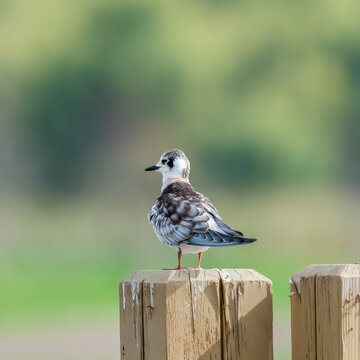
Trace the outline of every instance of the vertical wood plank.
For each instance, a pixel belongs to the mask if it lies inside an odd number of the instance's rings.
[[[270,280],[253,270],[243,270],[229,269],[220,271],[222,285],[223,305],[223,353],[224,359],[235,360],[258,359],[269,360],[273,360],[272,295],[272,284]]]
[[[222,286],[222,331],[223,353],[224,359],[234,360],[236,359],[240,359],[240,323],[239,302],[238,300],[241,293],[240,289],[242,277],[234,269],[224,269],[220,270],[220,274]]]
[[[343,357],[347,360],[354,356],[359,359],[360,357],[360,265],[349,266],[344,270],[342,278],[342,330],[341,337],[346,340],[343,345]]]
[[[292,350],[292,360],[316,360],[316,291],[315,284],[318,267],[313,265],[296,274],[291,279],[290,295],[291,303],[291,328]]]
[[[321,265],[309,267],[296,275],[297,279],[292,286],[292,290],[296,290],[296,295],[291,297],[292,317],[293,359],[340,360],[349,360],[360,359],[360,265]],[[307,351],[310,347],[310,356]],[[313,334],[315,326],[315,337]]]
[[[136,272],[121,283],[119,288],[120,296],[120,354],[122,360],[143,360],[143,333],[142,310],[142,288],[143,274],[140,272]]]
[[[358,296],[360,292],[360,265],[328,265],[320,268],[318,272],[316,280],[317,332],[317,351],[318,359],[323,360],[335,360],[339,359],[344,360],[360,359],[360,339],[359,335],[360,329],[360,316],[359,318],[360,306]]]
[[[272,306],[272,284],[270,280],[253,270],[246,270],[242,275],[242,294],[239,301],[240,309],[239,309],[242,332],[240,340],[240,348],[243,349],[241,356],[242,360],[259,359],[269,360],[273,359],[273,341]]]
[[[317,360],[324,359],[331,360],[342,359],[342,351],[341,324],[342,318],[341,293],[342,281],[341,277],[336,275],[337,267],[328,267],[319,269],[316,279],[316,320],[317,342]]]
[[[193,320],[191,308],[191,294],[189,278],[189,273],[186,269],[182,271],[177,271],[173,277],[169,281],[167,285],[166,300],[166,319],[167,355],[167,359],[171,359],[178,360],[195,358],[194,355],[196,338],[193,333]]]
[[[201,270],[190,270],[189,275],[190,282],[191,302],[192,327],[193,345],[193,353],[191,359],[206,359],[221,360],[221,323],[220,288],[219,273],[217,269],[210,269],[205,271]]]
[[[144,284],[143,282],[144,292],[143,296],[144,304],[143,312],[144,314],[144,360],[152,360],[156,359],[160,360],[164,360],[168,359],[167,352],[167,347],[168,337],[166,331],[168,320],[166,316],[167,302],[167,291],[168,283],[177,271],[152,271],[145,275]]]

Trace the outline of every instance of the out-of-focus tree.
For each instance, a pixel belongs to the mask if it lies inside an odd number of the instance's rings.
[[[346,4],[335,1],[315,3],[309,1],[294,3],[281,1],[271,2],[200,1],[177,3],[158,0],[148,1],[78,1],[70,6],[56,1],[50,5],[41,0],[35,2],[38,6],[30,7],[22,0],[7,4],[7,19],[2,26],[10,34],[1,40],[2,48],[8,50],[2,60],[18,87],[17,100],[20,115],[15,119],[25,135],[28,152],[23,156],[37,163],[38,177],[42,188],[69,190],[84,185],[83,175],[101,152],[103,158],[111,158],[115,154],[102,152],[107,141],[134,142],[142,138],[143,125],[156,120],[159,129],[175,128],[174,143],[185,144],[200,161],[205,171],[231,184],[263,183],[349,179],[359,182],[360,167],[357,157],[359,150],[359,121],[360,25],[356,14],[360,6],[356,1]],[[25,7],[30,28],[16,29]],[[121,161],[121,154],[116,154],[117,161]],[[213,172],[214,161],[218,170]],[[23,46],[11,46],[20,42]]]

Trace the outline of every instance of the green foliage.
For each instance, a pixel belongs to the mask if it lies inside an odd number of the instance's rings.
[[[186,145],[201,159],[206,171],[212,173],[213,159],[220,160],[224,170],[230,162],[239,164],[232,174],[224,174],[223,179],[231,184],[239,174],[244,185],[255,181],[261,184],[296,180],[317,181],[332,177],[357,179],[360,171],[354,160],[358,142],[355,132],[359,115],[359,23],[354,11],[359,5],[353,1],[353,11],[348,11],[348,4],[322,2],[315,4],[309,2],[293,3],[280,1],[273,3],[229,2],[204,1],[177,3],[153,0],[149,2],[115,1],[76,2],[71,9],[58,3],[53,9],[45,1],[37,0],[43,11],[28,8],[29,19],[39,24],[28,31],[27,38],[33,47],[21,52],[12,47],[13,42],[24,42],[24,29],[12,30],[18,25],[11,20],[19,17],[25,3],[18,1],[7,7],[8,21],[2,25],[12,37],[2,39],[3,47],[9,50],[3,58],[3,63],[20,83],[25,82],[25,91],[15,92],[20,115],[16,120],[25,133],[30,132],[25,160],[32,154],[42,186],[55,190],[76,188],[76,184],[83,184],[81,177],[108,139],[114,122],[120,126],[119,141],[124,142],[122,134],[135,127],[127,141],[137,141],[144,125],[157,119],[163,129],[173,125],[178,129],[172,142]]]
[[[70,190],[76,189],[82,177],[87,164],[89,153],[99,140],[103,131],[103,124],[100,119],[105,113],[110,97],[110,85],[105,75],[96,68],[78,67],[62,64],[51,69],[50,73],[46,75],[37,83],[32,83],[26,90],[27,107],[28,111],[22,119],[28,135],[28,145],[33,146],[37,159],[41,165],[41,180],[39,184],[43,187],[50,186],[55,190],[64,188]]]

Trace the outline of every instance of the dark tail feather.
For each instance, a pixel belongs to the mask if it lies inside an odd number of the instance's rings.
[[[188,240],[184,243],[191,245],[198,246],[204,246],[215,247],[226,246],[243,245],[251,243],[257,240],[252,238],[247,238],[240,236],[235,236],[227,235],[210,230],[205,233],[194,233],[193,237]]]

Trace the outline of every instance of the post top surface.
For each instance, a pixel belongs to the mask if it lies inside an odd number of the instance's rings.
[[[321,277],[336,277],[344,279],[349,278],[360,278],[360,264],[317,264],[311,265],[291,276],[290,282],[294,285],[296,290],[299,295],[301,291],[300,286],[301,279],[305,279]]]
[[[302,270],[292,276],[292,278],[306,278],[316,276],[334,276],[349,277],[360,276],[360,264],[315,264],[309,266]]]
[[[272,284],[271,280],[256,271],[252,269],[198,269],[190,270],[186,269],[180,270],[141,270],[137,271],[122,281],[123,283],[130,282],[132,283],[141,282],[167,283],[177,281],[175,282],[200,281],[221,281],[225,283],[233,281],[253,281],[264,282]]]

